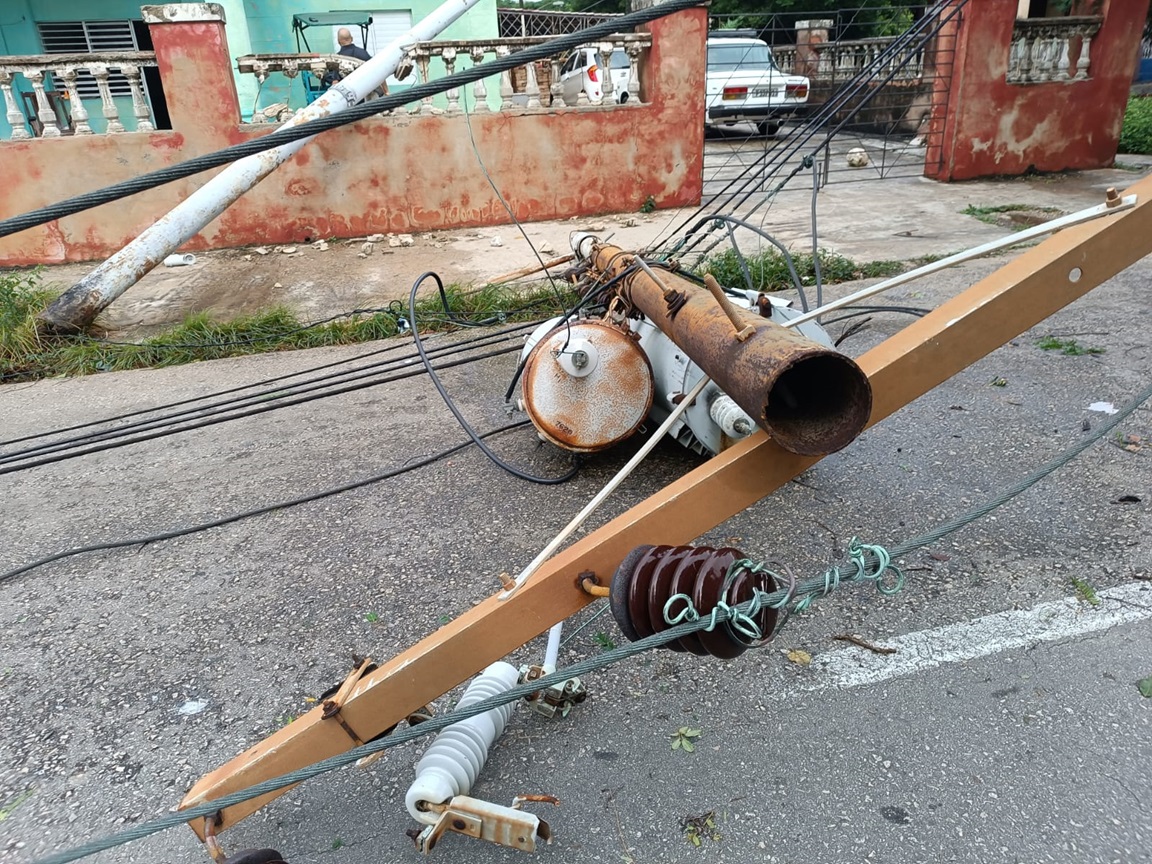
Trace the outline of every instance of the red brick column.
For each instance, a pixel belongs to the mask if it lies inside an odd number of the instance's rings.
[[[799,21],[795,23],[796,33],[796,51],[793,69],[783,71],[805,76],[814,80],[817,76],[819,61],[817,46],[827,42],[830,29],[835,25],[832,20],[821,19]]]

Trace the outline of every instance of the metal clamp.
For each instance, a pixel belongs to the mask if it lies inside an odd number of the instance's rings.
[[[548,717],[559,716],[564,719],[574,706],[583,702],[587,697],[587,688],[578,677],[573,677],[531,694],[524,698],[534,711]],[[541,666],[525,666],[520,668],[520,682],[525,683],[537,680],[554,671]]]
[[[429,854],[447,830],[523,851],[535,851],[537,838],[541,838],[547,843],[551,843],[552,836],[550,826],[539,817],[521,810],[520,805],[526,801],[542,801],[558,805],[559,800],[549,795],[517,796],[510,808],[462,795],[453,797],[443,808],[437,821],[418,832],[410,832],[418,851]]]
[[[343,717],[341,711],[344,703],[357,683],[366,675],[377,668],[376,664],[369,658],[354,658],[354,668],[342,684],[322,695],[321,700],[322,715],[324,719],[335,719],[354,743],[358,746],[366,743],[349,725]]]

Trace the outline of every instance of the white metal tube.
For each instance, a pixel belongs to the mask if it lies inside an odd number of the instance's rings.
[[[563,629],[563,621],[558,622],[550,629],[543,662],[543,666],[547,672],[555,671],[557,667],[560,646]]]
[[[501,601],[508,599],[559,547],[600,505],[632,472],[667,433],[671,427],[700,395],[711,379],[705,374],[637,452],[570,522],[521,572],[514,580],[514,585],[499,595]]]
[[[960,263],[1079,224],[1136,206],[1137,195],[1128,195],[1115,205],[1102,204],[1058,218],[990,242],[968,249],[868,287],[789,320],[782,326],[795,327],[826,313],[846,306]]]
[[[89,323],[98,313],[259,182],[316,136],[310,136],[236,161],[190,195],[180,204],[73,286],[46,311],[45,316],[50,323],[64,327],[78,327]],[[295,126],[316,118],[341,113],[384,84],[412,44],[432,39],[480,0],[447,0],[430,14],[288,120],[281,128]],[[86,320],[57,322],[52,308],[66,309],[77,305]]]

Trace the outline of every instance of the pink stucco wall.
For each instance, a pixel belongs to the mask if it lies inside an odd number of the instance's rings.
[[[660,207],[697,203],[702,189],[705,9],[692,9],[650,23],[653,43],[644,72],[641,105],[473,114],[470,118],[478,152],[519,220],[536,220],[635,210],[651,196]],[[391,231],[421,231],[507,222],[509,218],[481,172],[463,116],[401,116],[375,117],[323,134],[182,247],[188,250],[354,236]],[[0,200],[0,217],[11,216],[265,133],[269,130],[240,123],[227,43],[220,22],[153,24],[151,30],[173,127],[172,131],[0,142],[5,188]],[[0,239],[0,266],[100,259],[114,253],[208,178],[204,174]]]
[[[940,180],[964,180],[983,176],[1020,174],[1032,169],[1044,172],[1111,166],[1115,156],[1126,103],[1134,74],[1140,36],[1150,0],[1105,0],[1081,5],[1076,11],[1089,12],[1099,9],[1103,14],[1102,28],[1091,43],[1089,79],[1030,84],[1009,84],[1006,80],[1011,40],[1018,7],[1018,0],[970,0],[963,14],[949,86],[938,89],[936,103],[943,129],[928,138],[934,142],[927,155],[928,175]]]

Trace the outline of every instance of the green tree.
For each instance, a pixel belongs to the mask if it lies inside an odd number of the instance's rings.
[[[767,0],[713,0],[709,8],[710,18],[715,29],[751,28],[758,30],[766,41],[777,44],[794,40],[794,22],[814,16],[831,18],[836,24],[834,38],[845,39],[895,35],[906,29],[924,13],[926,3],[921,0]],[[607,12],[623,12],[628,10],[628,0],[566,0],[567,8],[572,11]]]

